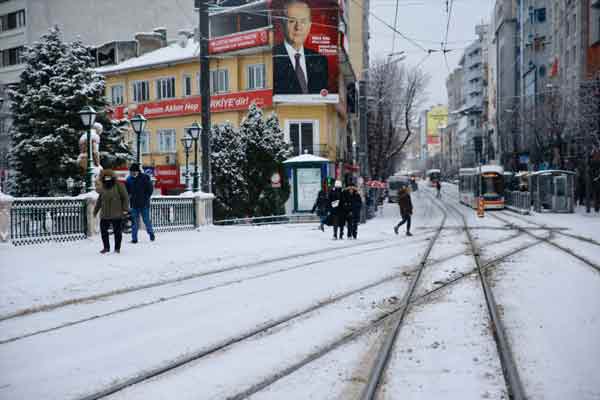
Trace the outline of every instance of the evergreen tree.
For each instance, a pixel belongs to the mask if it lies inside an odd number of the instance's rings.
[[[16,87],[9,91],[11,102],[11,109],[14,119],[11,135],[12,143],[9,159],[15,175],[10,184],[11,192],[16,195],[49,196],[64,193],[67,177],[82,178],[77,159],[79,152],[78,140],[84,129],[78,113],[85,105],[90,105],[98,112],[102,112],[106,106],[104,95],[105,86],[103,78],[93,70],[93,59],[88,48],[78,40],[71,43],[63,43],[58,27],[54,27],[30,47],[26,47],[23,53],[23,60],[26,66]],[[102,122],[102,114],[97,119]]]
[[[283,161],[289,157],[290,152],[277,118],[273,113],[265,122],[262,110],[254,104],[252,104],[238,131],[230,124],[213,127],[211,163],[216,196],[215,211],[217,218],[276,215],[285,213],[284,206],[291,192],[283,170]],[[277,172],[283,177],[282,188],[271,188],[271,176]]]
[[[237,130],[228,122],[224,124],[213,126],[211,142],[212,151],[211,156],[211,163],[212,177],[215,189],[215,197],[214,210],[216,218],[220,219],[245,216],[244,211],[248,195],[248,187],[247,183],[244,179],[244,172],[247,162],[245,154],[245,149]]]
[[[116,168],[121,166],[134,159],[132,152],[125,140],[125,136],[129,129],[129,122],[126,118],[119,120],[106,120],[109,125],[109,129],[102,132],[100,146],[100,161],[103,168]]]

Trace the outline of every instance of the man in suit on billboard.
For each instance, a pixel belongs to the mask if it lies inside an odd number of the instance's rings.
[[[284,4],[284,17],[281,21],[282,27],[285,37],[284,43],[275,46],[273,50],[274,80],[274,94],[286,95],[291,94],[317,94],[328,87],[328,67],[327,58],[312,50],[305,48],[304,44],[310,32],[311,26],[311,11],[309,6],[304,0],[290,0]]]

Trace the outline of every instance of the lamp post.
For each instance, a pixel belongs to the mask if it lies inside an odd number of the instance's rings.
[[[185,184],[186,190],[190,190],[189,183],[189,154],[192,144],[193,140],[191,136],[188,135],[182,138],[181,137],[181,142],[184,148],[185,154]]]
[[[141,168],[142,163],[141,150],[141,142],[140,140],[141,134],[144,130],[146,124],[146,120],[142,114],[136,114],[130,121],[133,129],[136,134],[136,159]]]
[[[93,173],[92,152],[91,129],[95,121],[96,117],[96,112],[93,108],[89,106],[85,106],[79,113],[82,122],[87,132],[87,161],[86,182],[87,186],[85,190],[89,192],[94,189],[93,180]]]
[[[198,161],[198,142],[202,128],[195,120],[191,126],[188,130],[188,134],[194,142],[194,160],[195,166],[194,164],[193,181],[193,186],[192,191],[196,193],[199,189]],[[203,157],[207,157],[207,155],[203,153]]]
[[[72,177],[68,177],[66,180],[67,190],[69,195],[71,196],[73,193],[74,184],[74,180]]]

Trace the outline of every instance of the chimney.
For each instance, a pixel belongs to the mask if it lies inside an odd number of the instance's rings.
[[[167,43],[163,39],[160,33],[152,32],[154,33],[135,33],[135,40],[137,43],[137,55],[140,56],[149,52],[165,47]]]
[[[194,35],[189,31],[184,29],[180,29],[182,30],[179,30],[177,35],[178,35],[177,43],[178,43],[180,47],[185,48],[189,39]]]
[[[167,39],[167,29],[164,27],[158,27],[154,29],[153,32],[159,34],[166,45]]]

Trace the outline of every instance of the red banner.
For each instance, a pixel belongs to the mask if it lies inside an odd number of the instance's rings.
[[[139,104],[130,106],[128,111],[129,117],[139,113],[148,119],[197,114],[201,112],[201,98],[199,97],[191,97]],[[211,96],[211,102],[210,104],[211,112],[222,112],[240,110],[247,110],[250,105],[254,103],[263,108],[272,106],[272,90],[266,90],[241,92]],[[120,106],[115,108],[111,118],[117,119],[121,119],[125,117],[124,111],[126,107]]]
[[[260,46],[267,45],[268,43],[268,30],[264,30],[235,34],[224,37],[218,37],[209,40],[209,53],[214,54]]]
[[[432,145],[440,144],[440,137],[438,136],[427,136],[427,144]]]

